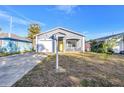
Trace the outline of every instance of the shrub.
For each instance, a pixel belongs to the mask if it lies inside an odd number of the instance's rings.
[[[114,52],[113,49],[109,48],[108,47],[108,52],[106,53],[111,54],[115,53]]]
[[[1,49],[1,53],[7,53],[7,49],[3,47]]]
[[[85,79],[80,82],[81,86],[88,87],[88,86],[91,87],[105,87],[116,86],[118,85],[113,85],[112,83],[107,80],[101,79],[96,79],[98,80],[94,79]]]
[[[110,47],[113,47],[109,45],[109,42],[105,43],[107,42],[97,42],[93,41],[92,43],[91,41],[91,51],[94,52],[100,53],[113,54],[114,52],[112,48]]]
[[[80,82],[81,84],[81,86],[83,86],[87,87],[89,85],[89,81],[85,79]]]
[[[98,48],[97,51],[97,53],[105,53],[105,52],[104,48]]]

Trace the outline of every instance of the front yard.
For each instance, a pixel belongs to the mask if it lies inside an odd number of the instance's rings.
[[[96,87],[101,86],[105,87],[104,86],[110,87],[108,86],[124,86],[124,56],[114,55],[107,56],[103,54],[89,53],[64,53],[59,55],[59,64],[62,68],[66,69],[66,72],[60,73],[56,73],[55,70],[55,55],[50,55],[45,59],[44,59],[42,63],[40,63],[34,68],[26,75],[20,80],[16,82],[13,86],[20,87],[36,87],[34,86],[41,87],[53,87],[53,86],[58,87],[81,86],[79,87],[85,86],[85,87],[89,86]]]

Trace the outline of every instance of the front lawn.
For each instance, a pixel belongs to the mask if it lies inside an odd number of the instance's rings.
[[[13,86],[20,87],[54,87],[52,86],[59,87],[80,86],[80,87],[85,86],[85,87],[90,86],[96,87],[100,86],[104,87],[105,86],[109,87],[114,86],[124,86],[124,56],[114,55],[107,56],[103,54],[91,53],[64,53],[59,55],[59,64],[62,68],[66,69],[66,72],[60,73],[56,73],[55,70],[55,55],[50,55],[46,58],[44,59],[42,63],[40,63],[34,68],[26,75],[21,79],[14,84]]]

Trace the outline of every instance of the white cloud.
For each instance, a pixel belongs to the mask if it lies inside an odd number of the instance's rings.
[[[7,17],[5,18],[11,17],[6,13],[8,12],[0,10],[0,17]]]
[[[83,31],[82,34],[85,35],[89,34],[89,31]]]
[[[12,16],[12,19],[13,23],[24,25],[28,25],[32,23],[36,23],[43,26],[46,25],[44,23],[34,20],[24,17],[22,18],[10,15],[7,11],[0,10],[0,19],[2,16],[2,20],[3,18],[6,19],[8,21],[10,21],[10,17]]]
[[[25,25],[27,25],[29,22],[23,19],[13,16],[12,15],[12,19],[13,23]],[[10,21],[10,19],[11,15],[10,15],[5,11],[1,11],[0,9],[0,18],[2,18],[4,20]]]
[[[29,22],[23,19],[21,19],[17,17],[13,17],[13,23],[25,25],[28,25],[29,23]]]
[[[28,23],[38,23],[40,25],[45,26],[45,23],[39,22],[41,21],[33,20],[25,16],[12,8],[8,6],[4,6],[4,8],[5,8],[12,13],[13,13],[18,16],[20,17],[18,18],[21,18],[25,20],[26,21],[28,21]]]
[[[106,32],[96,33],[95,32],[87,34],[87,38],[90,39],[94,39],[103,37],[112,35],[117,34],[124,32],[124,30],[119,30],[121,31],[110,31]]]
[[[78,6],[72,5],[60,5],[56,6],[56,9],[64,12],[67,14],[70,14],[74,12],[74,9]]]

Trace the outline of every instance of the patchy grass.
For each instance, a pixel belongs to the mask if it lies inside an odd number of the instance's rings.
[[[11,53],[5,52],[7,53],[0,53],[0,57],[8,56],[13,55],[26,53],[30,52],[34,52],[32,50],[30,51],[26,50],[23,52],[19,52]]]
[[[55,87],[73,87],[71,86],[78,87],[76,86],[83,87],[103,87],[120,86],[124,86],[124,56],[112,55],[107,56],[109,57],[104,57],[104,54],[90,53],[64,53],[59,55],[59,66],[67,70],[66,71],[65,73],[56,73],[55,70],[55,55],[50,55],[46,58],[44,59],[42,63],[40,63],[34,68],[26,75],[21,79],[14,84],[13,86],[20,87]]]
[[[0,53],[0,57],[8,56],[11,55],[20,54],[20,52],[15,52],[17,53]]]

